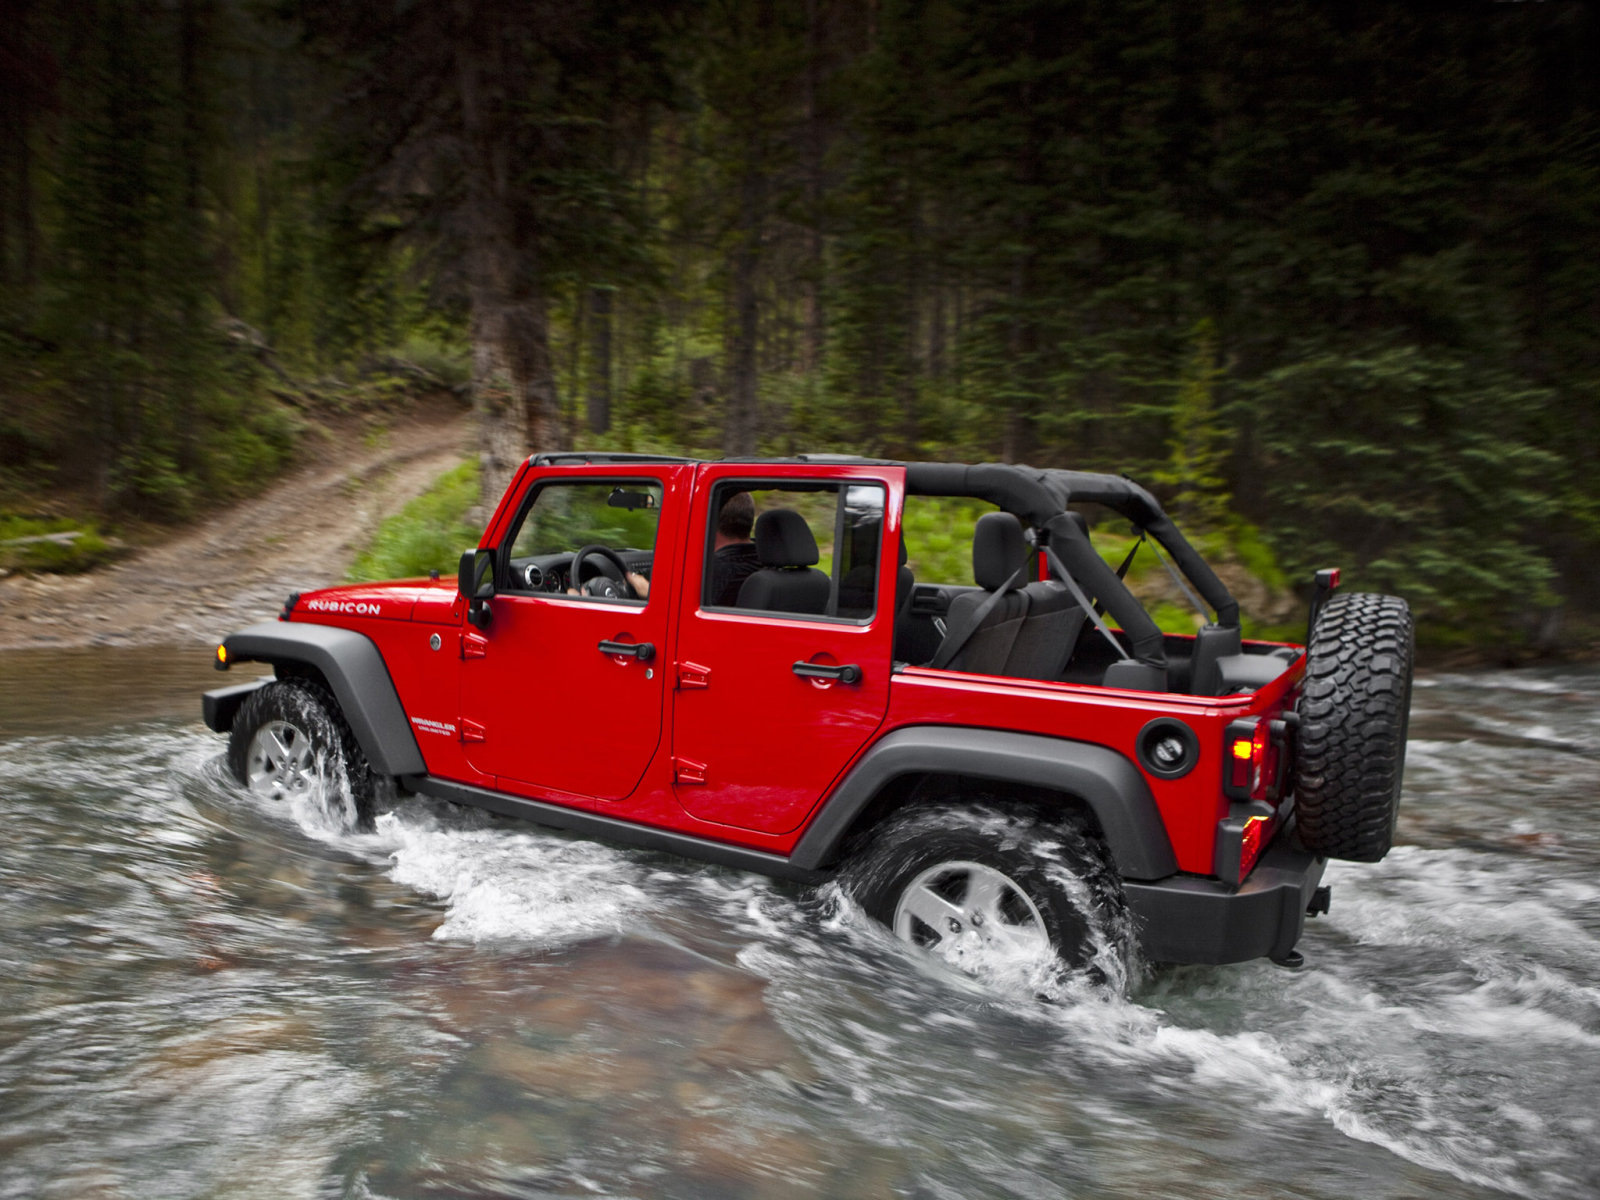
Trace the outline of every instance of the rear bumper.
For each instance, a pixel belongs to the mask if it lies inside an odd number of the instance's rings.
[[[1327,861],[1292,847],[1282,836],[1266,852],[1247,880],[1236,889],[1219,881],[1184,875],[1154,882],[1123,881],[1124,893],[1139,925],[1142,946],[1147,957],[1156,962],[1226,964],[1262,957],[1283,958],[1292,951],[1301,933],[1308,905],[1322,877]]]

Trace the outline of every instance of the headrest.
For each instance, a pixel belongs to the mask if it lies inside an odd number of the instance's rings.
[[[976,524],[973,543],[973,575],[978,585],[988,591],[998,590],[1025,564],[1028,551],[1020,521],[1010,513],[994,512],[983,515]]]
[[[908,563],[908,553],[905,538],[902,536],[899,542],[898,559],[898,565],[903,567]]]
[[[795,511],[778,509],[762,512],[755,522],[753,537],[759,561],[766,567],[796,567],[811,566],[819,561],[818,549],[813,535],[804,519]]]

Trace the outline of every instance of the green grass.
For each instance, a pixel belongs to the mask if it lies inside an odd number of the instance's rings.
[[[908,564],[919,582],[973,586],[972,559],[973,530],[979,517],[995,509],[993,505],[977,500],[923,496],[908,496],[905,503],[902,534],[908,557]]]
[[[477,464],[469,460],[443,474],[425,494],[419,496],[381,524],[370,546],[358,555],[345,577],[353,582],[420,576],[436,569],[449,578],[454,576],[461,551],[475,547],[482,531],[468,522],[467,515],[478,499]]]
[[[66,518],[42,519],[0,514],[0,569],[64,573],[87,571],[112,557],[113,547],[94,525]],[[76,533],[76,537],[63,542],[26,540],[19,544],[7,544],[48,535]]]

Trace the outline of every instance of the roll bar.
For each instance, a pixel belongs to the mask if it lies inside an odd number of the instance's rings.
[[[984,498],[1042,532],[1080,586],[1099,600],[1128,636],[1135,659],[1165,668],[1164,636],[1146,610],[1099,555],[1066,509],[1070,502],[1099,503],[1124,516],[1161,545],[1201,597],[1216,611],[1218,625],[1238,627],[1240,610],[1235,599],[1147,490],[1123,476],[1002,464],[907,463],[906,483],[908,494]]]

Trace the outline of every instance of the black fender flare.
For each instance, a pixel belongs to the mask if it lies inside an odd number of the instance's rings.
[[[301,663],[316,669],[328,683],[369,763],[377,773],[391,776],[424,774],[427,768],[380,651],[370,638],[353,630],[306,623],[268,621],[241,630],[224,639],[228,662]]]
[[[789,857],[794,866],[817,870],[831,860],[857,817],[886,784],[900,776],[933,773],[1020,784],[1065,792],[1081,799],[1097,819],[1120,876],[1134,880],[1155,880],[1174,874],[1178,867],[1164,824],[1148,785],[1138,768],[1124,755],[1098,745],[1035,734],[940,726],[917,726],[899,729],[881,739],[854,767],[827,800]]]

